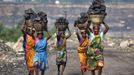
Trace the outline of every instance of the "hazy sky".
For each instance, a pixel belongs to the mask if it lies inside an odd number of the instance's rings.
[[[89,2],[87,3],[94,1],[92,0],[0,0],[0,1],[13,2],[11,1],[16,2],[14,1],[21,2],[32,2],[30,1],[39,2],[44,2],[49,3],[47,2],[51,3],[54,3],[56,1],[60,1],[62,3],[66,3],[64,2],[71,3],[85,3]],[[109,3],[110,2],[114,3],[113,2],[115,3],[116,2],[134,2],[134,0],[104,0],[104,1]]]

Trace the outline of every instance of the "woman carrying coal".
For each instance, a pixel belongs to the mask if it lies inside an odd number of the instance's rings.
[[[104,61],[103,52],[104,46],[102,44],[103,38],[105,34],[106,34],[109,29],[108,25],[103,22],[104,27],[105,25],[105,30],[102,32],[100,32],[100,26],[98,25],[93,25],[93,30],[94,31],[90,32],[90,38],[91,42],[90,47],[87,51],[87,65],[89,70],[91,70],[92,75],[95,75],[95,70],[98,70],[98,75],[101,75],[102,74],[102,70],[104,66]]]
[[[25,21],[22,27],[23,37],[24,38],[23,42],[23,46],[25,54],[25,58],[27,69],[28,67],[29,74],[27,75],[33,75],[34,73],[35,67],[34,69],[33,63],[33,59],[35,52],[34,48],[35,44],[35,40],[34,36],[35,30],[32,25],[32,19],[34,18],[32,18],[34,14],[34,11],[32,9],[29,9],[25,10],[25,16],[24,14],[25,20]]]
[[[71,35],[71,33],[69,29],[67,30],[69,30],[69,34],[66,36],[64,31],[62,31],[58,32],[57,37],[57,51],[56,62],[58,70],[58,75],[63,75],[64,70],[66,66],[67,60],[67,56],[66,45],[66,41]]]
[[[40,11],[34,21],[34,24],[33,24],[35,28],[36,32],[35,41],[35,47],[34,47],[36,52],[35,53],[33,60],[34,67],[36,68],[35,72],[36,70],[36,75],[40,75],[41,73],[41,75],[45,75],[43,74],[47,71],[48,67],[47,51],[47,42],[51,37],[51,36],[47,29],[47,22],[48,22],[47,18],[47,14],[46,13],[41,11],[41,13]],[[47,35],[46,36],[45,38],[44,35],[44,31],[45,31]],[[40,72],[40,74],[38,73]]]
[[[86,30],[80,30],[81,36],[79,35],[78,30],[76,30],[76,34],[79,41],[79,46],[77,50],[78,50],[79,60],[80,60],[81,68],[82,75],[84,75],[84,72],[86,72],[88,68],[87,65],[87,59],[86,52],[88,49],[88,47],[90,43],[88,36],[86,32]]]
[[[28,28],[28,30],[26,34],[26,52],[25,50],[26,56],[26,64],[29,71],[29,75],[34,75],[35,67],[34,69],[33,60],[35,52],[34,45],[35,47],[35,41],[34,34],[34,30],[32,28]]]
[[[36,50],[33,60],[33,62],[36,69],[36,75],[39,75],[39,72],[41,72],[41,75],[44,75],[44,72],[48,69],[48,65],[47,52],[47,42],[50,38],[51,36],[49,32],[47,31],[46,30],[47,35],[44,39],[43,35],[44,37],[43,31],[39,31],[38,33],[37,31],[37,36],[35,40],[35,52]]]
[[[56,50],[57,50],[56,59],[56,63],[58,71],[58,74],[56,75],[63,75],[63,73],[65,69],[67,61],[67,56],[66,43],[67,39],[71,36],[71,32],[68,26],[69,23],[67,19],[63,17],[61,17],[57,19],[55,23],[56,29],[57,31],[56,32],[57,36],[56,34],[57,38],[57,42],[56,47],[57,45]],[[64,35],[67,33],[64,31],[68,30],[68,35]]]

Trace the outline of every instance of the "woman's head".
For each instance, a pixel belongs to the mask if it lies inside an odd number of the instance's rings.
[[[100,26],[99,25],[95,25],[94,27],[93,25],[93,33],[96,35],[98,35],[100,30]]]
[[[86,31],[85,30],[81,30],[81,34],[83,38],[86,38]]]
[[[64,38],[65,36],[65,32],[63,31],[59,31],[57,37],[57,39]]]
[[[41,39],[42,39],[44,34],[42,33],[44,32],[38,32],[37,35],[38,38]]]

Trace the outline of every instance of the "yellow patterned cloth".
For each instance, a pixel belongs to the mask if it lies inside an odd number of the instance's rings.
[[[33,66],[33,60],[35,52],[34,48],[35,44],[35,41],[33,37],[29,35],[27,35],[26,40],[26,63],[27,67],[29,70],[33,70],[34,69]]]
[[[57,42],[57,51],[56,60],[56,64],[59,65],[66,64],[67,60],[67,56],[66,45],[66,38],[63,39],[58,41]]]
[[[104,61],[103,52],[104,46],[102,44],[102,39],[104,35],[105,34],[101,33],[98,35],[94,35],[93,33],[89,33],[92,35],[93,35],[93,36],[90,47],[87,51],[87,56],[88,60],[87,61],[87,65],[89,70],[96,70],[103,67],[104,65]]]
[[[78,52],[79,58],[81,65],[81,70],[87,70],[87,59],[86,52],[88,49],[89,43],[90,43],[88,38],[84,38],[86,39],[82,39],[80,42],[80,46],[78,48]]]

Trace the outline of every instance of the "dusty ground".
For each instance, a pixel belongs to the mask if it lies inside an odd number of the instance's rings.
[[[111,49],[105,49],[104,53],[105,59],[105,66],[103,72],[103,74],[101,75],[134,75],[134,65],[133,67],[134,63],[133,64],[134,60],[134,52],[132,51]],[[5,61],[0,61],[0,75],[27,75],[27,72],[23,58],[23,55],[19,55],[15,60],[14,58],[14,61],[10,63],[4,62]],[[71,49],[70,51],[71,47],[68,51],[68,60],[66,69],[64,75],[78,75],[82,74],[80,72],[80,66],[78,56],[76,50],[75,51],[72,47],[72,51]],[[49,72],[48,70],[47,75],[56,75],[57,73],[57,71],[55,63],[55,53],[53,52],[52,51],[49,55]],[[89,70],[86,74],[86,75],[90,75],[90,71]],[[9,60],[10,62],[10,59]]]
[[[105,66],[103,72],[103,74],[101,75],[134,75],[134,71],[133,71],[134,69],[133,64],[134,66],[133,60],[134,62],[133,57],[134,53],[126,52],[124,52],[107,49],[107,51],[106,49],[104,53],[105,59]],[[80,70],[79,66],[80,68],[79,64],[80,66],[77,53],[76,51],[71,52],[73,51],[68,51],[68,61],[66,69],[64,75],[80,75]],[[48,75],[56,75],[56,71],[55,60],[52,58],[55,58],[55,55],[53,55],[49,58],[50,60],[50,72],[52,72]],[[90,75],[90,71],[86,73],[86,75]]]

